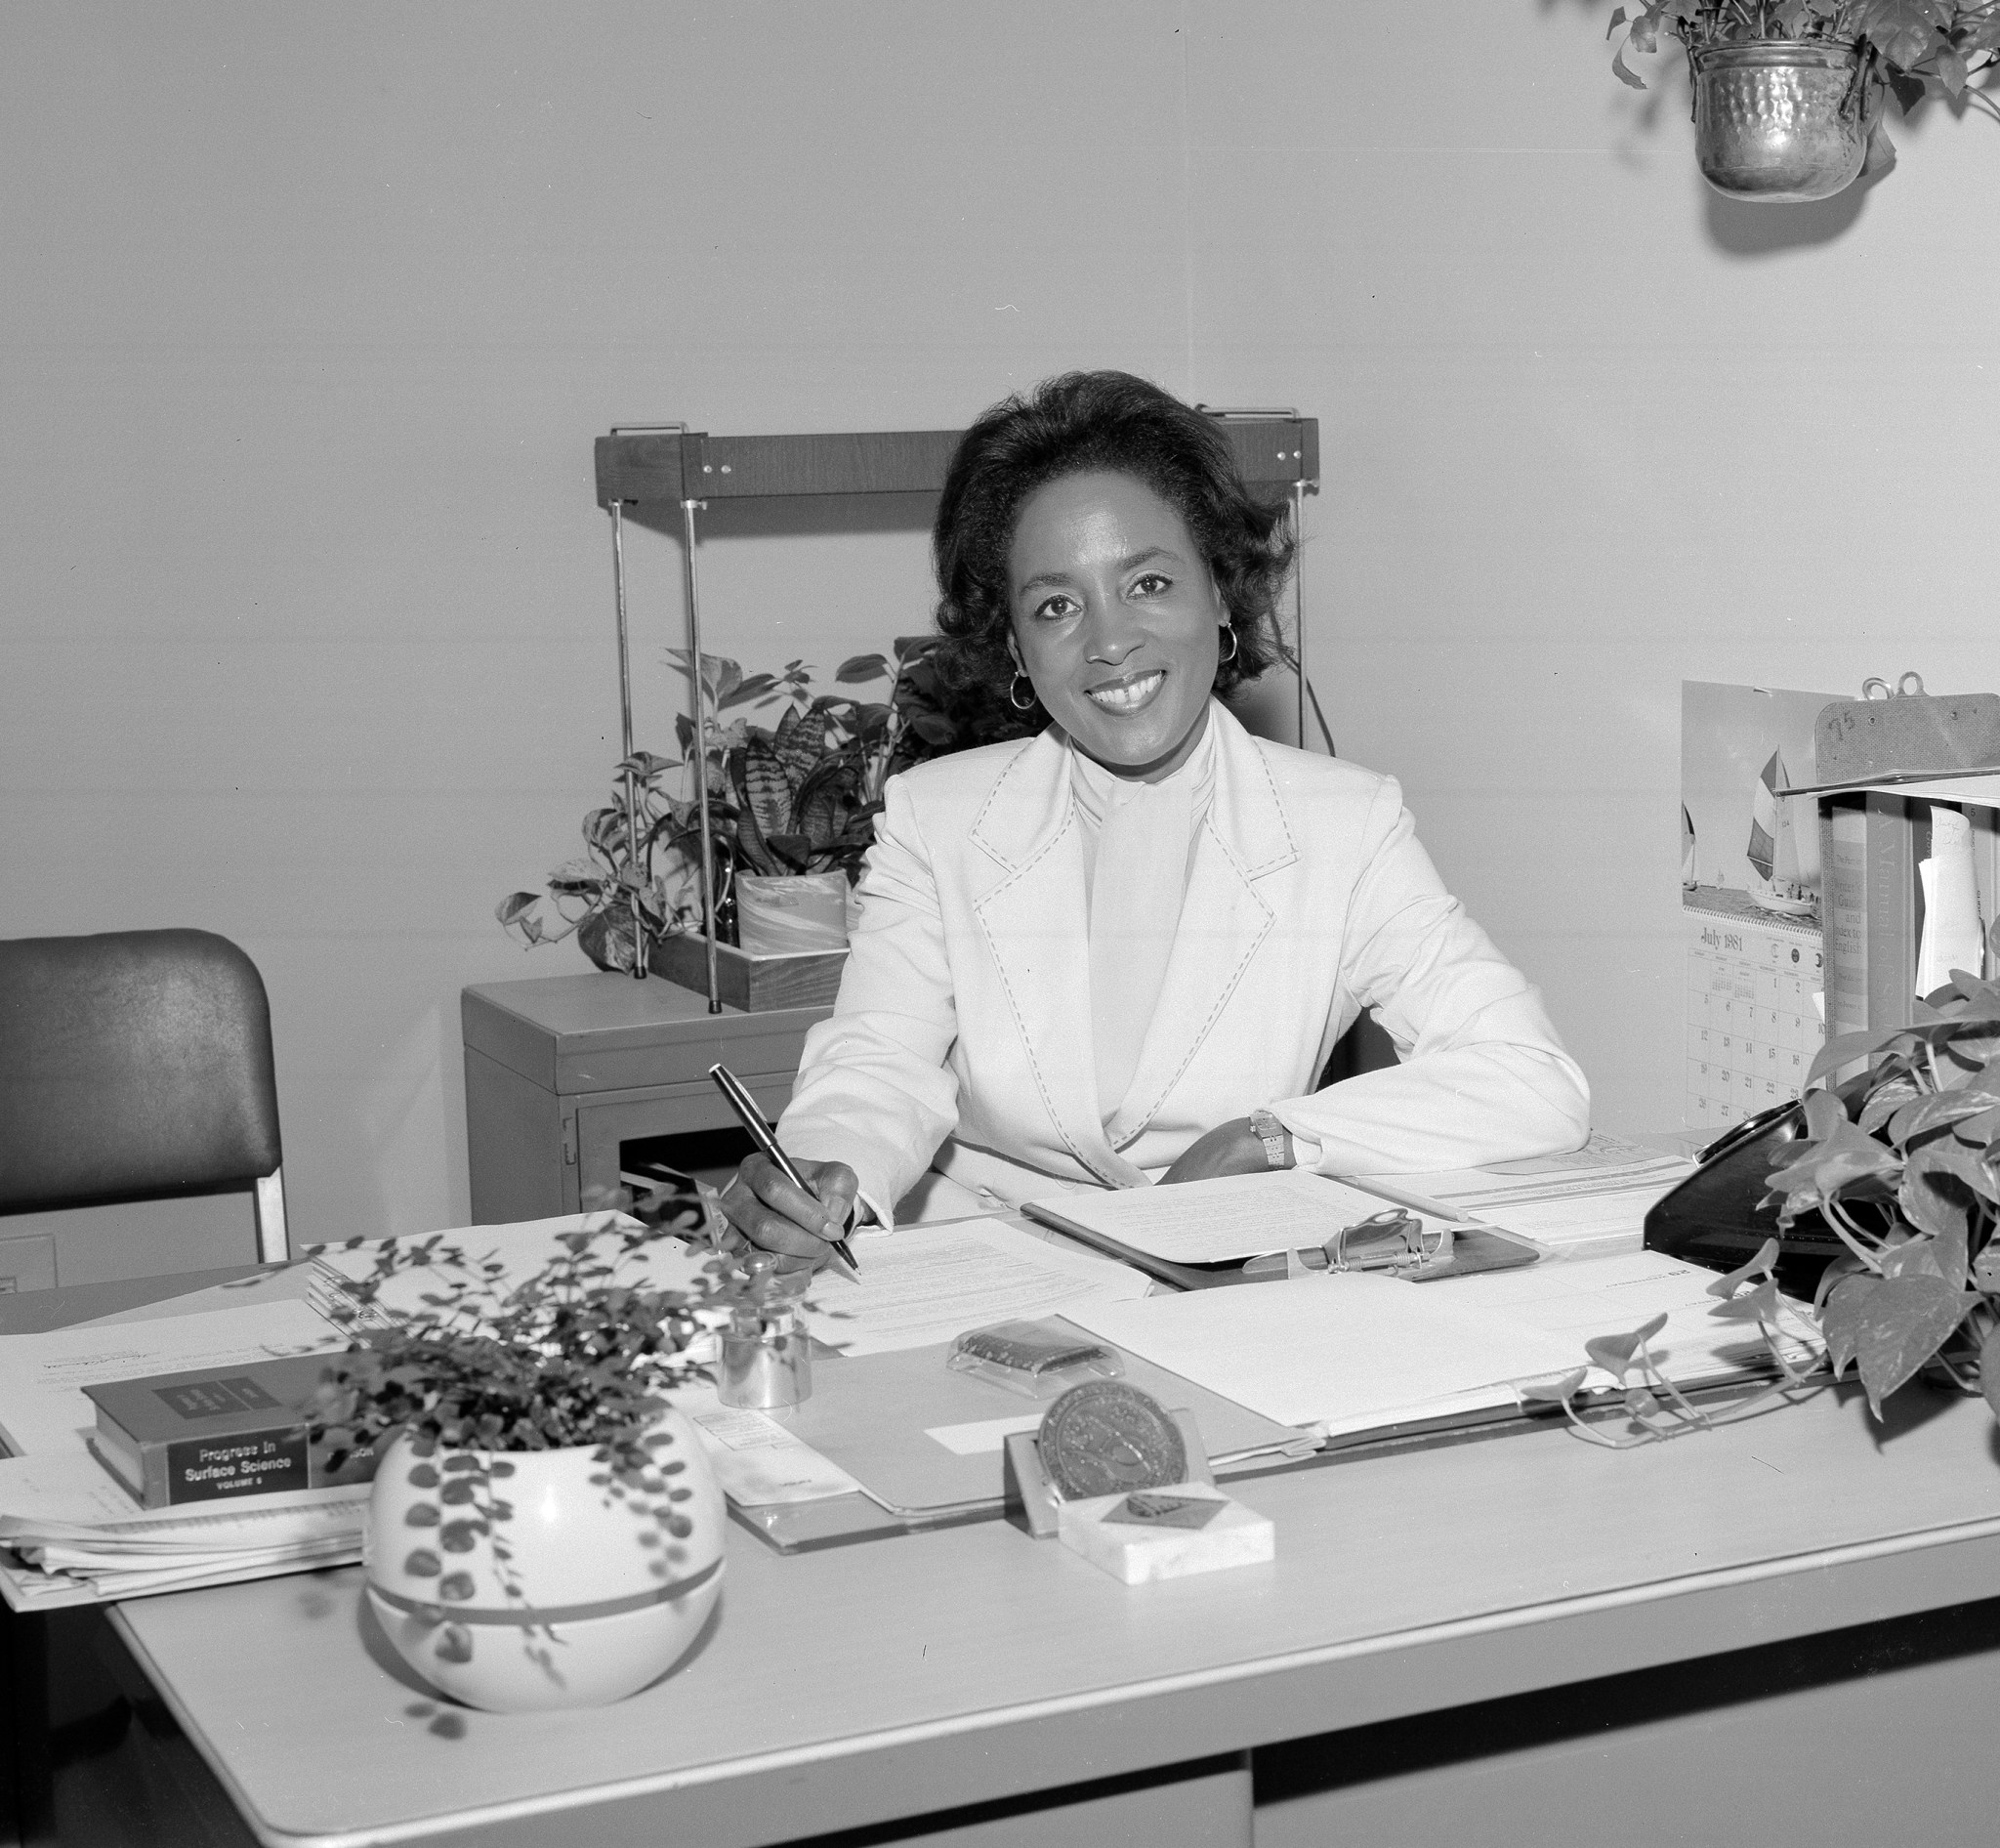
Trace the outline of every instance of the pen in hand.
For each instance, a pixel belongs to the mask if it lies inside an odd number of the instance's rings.
[[[811,1197],[817,1197],[816,1190],[808,1183],[778,1145],[774,1131],[740,1081],[721,1063],[709,1067],[709,1074],[762,1154],[774,1163],[786,1179]],[[834,1253],[858,1277],[858,1269],[846,1236],[828,1240]]]

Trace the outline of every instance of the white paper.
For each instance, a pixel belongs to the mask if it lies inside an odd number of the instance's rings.
[[[1669,1318],[1665,1328],[1648,1342],[1648,1351],[1667,1378],[1681,1385],[1726,1377],[1765,1359],[1768,1349],[1754,1323],[1719,1319],[1712,1313],[1719,1300],[1708,1293],[1717,1274],[1657,1252],[1643,1252],[1578,1265],[1541,1265],[1478,1278],[1479,1308],[1570,1341],[1568,1367],[1585,1364],[1584,1342],[1599,1336],[1628,1333],[1663,1311]],[[1802,1361],[1817,1350],[1817,1329],[1802,1307],[1786,1303],[1782,1313],[1788,1359]],[[1592,1367],[1584,1390],[1607,1389],[1615,1383],[1604,1369]]]
[[[1279,1422],[1299,1426],[1361,1419],[1383,1420],[1413,1404],[1502,1382],[1560,1371],[1580,1360],[1575,1343],[1508,1316],[1487,1317],[1471,1306],[1479,1278],[1460,1284],[1417,1284],[1377,1275],[1353,1273],[1212,1289],[1067,1312],[1071,1320],[1101,1337]]]
[[[1043,1241],[991,1218],[978,1218],[930,1227],[919,1226],[854,1239],[859,1281],[822,1270],[804,1308],[804,1320],[814,1338],[844,1354],[862,1355],[944,1342],[967,1329],[992,1322],[1058,1314],[1073,1317],[1079,1308],[1143,1296],[1149,1281],[1139,1273],[1102,1258]]]
[[[1038,1430],[1046,1410],[1017,1416],[968,1422],[926,1428],[925,1435],[955,1454],[963,1456],[995,1453],[1001,1450],[1008,1435]]]
[[[1916,995],[1926,994],[1949,982],[1953,969],[1983,975],[1984,938],[1979,913],[1971,823],[1959,811],[1940,806],[1933,808],[1931,856],[1918,866],[1926,907],[1914,987]]]
[[[66,1450],[86,1456],[85,1433],[96,1428],[96,1407],[81,1389],[86,1385],[310,1353],[339,1352],[349,1345],[348,1337],[303,1301],[279,1300],[130,1325],[96,1325],[15,1335],[0,1342],[0,1432],[19,1455]]]
[[[694,1423],[706,1454],[727,1496],[740,1505],[757,1506],[803,1501],[862,1491],[856,1480],[771,1416],[756,1410],[722,1407],[712,1387],[690,1387],[676,1390],[673,1404]]]
[[[1335,1232],[1392,1208],[1389,1199],[1304,1169],[1288,1169],[1224,1177],[1169,1186],[1063,1194],[1031,1203],[1148,1254],[1179,1263],[1221,1263],[1287,1250],[1320,1247]]]
[[[1566,1257],[1599,1257],[1642,1248],[1645,1215],[1657,1200],[1696,1170],[1694,1163],[1594,1131],[1585,1150],[1480,1168],[1366,1177],[1367,1186],[1395,1198],[1513,1232]]]

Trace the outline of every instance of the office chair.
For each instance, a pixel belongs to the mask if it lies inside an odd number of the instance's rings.
[[[268,1263],[288,1259],[273,1059],[267,993],[254,963],[229,940],[206,932],[179,929],[0,942],[0,1215],[232,1192],[254,1191],[259,1258]]]
[[[1371,1071],[1393,1068],[1399,1063],[1393,1040],[1370,1012],[1363,1010],[1336,1043],[1314,1088],[1321,1089]]]

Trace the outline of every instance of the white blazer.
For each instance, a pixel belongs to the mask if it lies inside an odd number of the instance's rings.
[[[1264,1106],[1318,1149],[1323,1173],[1394,1172],[1470,1165],[1576,1148],[1588,1133],[1588,1089],[1529,985],[1442,888],[1391,777],[1256,738],[1217,703],[1216,786],[1195,845],[1180,926],[1129,1094],[1107,1127],[1097,1113],[1083,862],[1066,749],[1053,734],[953,755],[891,779],[859,889],[860,910],[834,1015],[811,1030],[779,1138],[796,1155],[848,1162],[881,1220],[931,1168],[1001,1204],[1080,1186],[1147,1185],[1206,1130]],[[1312,1092],[1332,1046],[1364,1006],[1375,1010],[1403,1063]]]

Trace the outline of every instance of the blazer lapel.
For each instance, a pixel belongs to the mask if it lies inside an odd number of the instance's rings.
[[[1210,713],[1217,732],[1216,782],[1208,815],[1200,830],[1179,927],[1160,994],[1129,1090],[1107,1127],[1105,1138],[1114,1149],[1129,1146],[1157,1113],[1199,1050],[1275,921],[1275,913],[1256,888],[1263,878],[1299,859],[1268,762],[1241,725],[1219,704]]]
[[[1066,750],[1047,731],[1008,766],[977,818],[969,838],[993,861],[1000,877],[972,903],[1020,1035],[1024,1060],[1056,1130],[1077,1160],[1110,1186],[1146,1185],[1146,1173],[1114,1152],[1097,1113],[1087,946],[1089,936],[1079,831],[1071,810]]]

